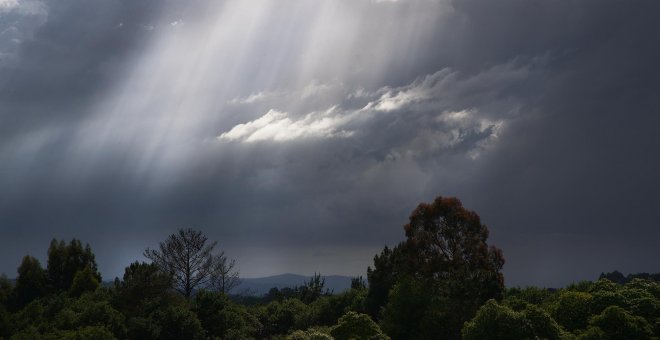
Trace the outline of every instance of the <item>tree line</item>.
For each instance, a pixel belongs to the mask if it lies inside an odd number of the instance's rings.
[[[111,285],[103,285],[92,250],[77,239],[68,242],[53,240],[48,248],[46,268],[33,256],[24,256],[15,282],[0,277],[0,339],[378,339],[656,339],[660,333],[660,287],[653,274],[623,277],[619,272],[604,274],[595,282],[581,282],[562,289],[549,289],[533,287],[506,289],[501,271],[504,264],[503,251],[487,243],[489,232],[476,213],[464,208],[459,199],[439,196],[433,202],[419,204],[404,227],[405,239],[393,248],[387,247],[374,257],[373,265],[368,268],[366,281],[361,277],[353,278],[350,290],[335,294],[325,288],[323,276],[316,274],[301,286],[281,289],[274,288],[262,297],[235,296],[228,294],[240,281],[235,261],[229,258],[199,230],[182,229],[171,235],[155,248],[147,248],[143,253],[148,262],[135,262],[126,267],[122,278],[116,278]]]

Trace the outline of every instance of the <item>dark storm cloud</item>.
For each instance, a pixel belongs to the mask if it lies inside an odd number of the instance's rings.
[[[595,2],[591,3],[575,2],[534,4],[512,1],[497,7],[467,2],[457,4],[474,17],[475,31],[484,32],[486,41],[503,48],[484,51],[483,55],[503,59],[516,55],[544,54],[549,56],[537,93],[530,94],[522,111],[534,113],[514,123],[493,151],[482,160],[486,166],[479,172],[475,187],[479,191],[467,195],[492,227],[494,239],[509,251],[509,269],[514,281],[524,281],[526,271],[538,273],[531,278],[536,283],[556,282],[555,276],[591,278],[600,271],[607,271],[614,267],[632,271],[659,270],[650,259],[659,255],[653,240],[658,239],[658,197],[660,162],[654,151],[658,146],[656,135],[660,120],[657,111],[660,101],[657,95],[660,69],[656,61],[660,56],[658,25],[650,13],[657,9],[657,4],[646,2],[632,4]],[[502,11],[517,14],[499,22],[493,21]],[[545,270],[531,269],[538,265]]]
[[[0,12],[22,22],[21,43],[0,40],[11,59],[0,64],[0,150],[1,172],[0,223],[6,252],[0,270],[11,273],[24,252],[43,256],[48,239],[79,237],[92,243],[105,275],[116,275],[146,247],[180,226],[199,227],[245,263],[265,267],[240,269],[251,275],[270,274],[272,270],[297,271],[331,270],[354,274],[364,270],[370,259],[364,252],[403,239],[402,225],[416,204],[439,195],[457,195],[490,226],[492,243],[502,247],[507,258],[506,275],[509,284],[559,285],[575,279],[593,279],[601,270],[656,271],[659,207],[660,161],[656,155],[657,141],[660,24],[654,18],[658,5],[653,2],[577,1],[418,1],[387,2],[355,1],[290,2],[265,10],[231,1],[216,6],[234,16],[204,19],[202,1],[187,5],[150,1],[47,1],[47,15]],[[325,264],[296,262],[295,258],[317,253],[323,248]],[[351,254],[364,259],[342,268]]]
[[[88,113],[88,106],[104,92],[124,67],[131,54],[139,53],[149,34],[145,28],[155,24],[153,19],[158,13],[157,1],[88,1],[66,0],[62,1],[17,1],[17,7],[0,14],[11,30],[15,30],[26,37],[19,42],[12,59],[17,60],[0,65],[0,113],[3,123],[0,128],[4,138],[31,130],[39,126],[65,124]],[[39,27],[33,28],[26,24],[17,26],[12,23],[44,21]],[[34,9],[28,12],[20,9],[27,4]]]
[[[80,229],[96,225],[92,221],[108,217],[120,202],[103,197],[112,194],[110,182],[93,184],[84,200],[76,196],[79,189],[60,179],[56,173],[62,162],[62,155],[70,146],[69,135],[73,133],[76,121],[90,114],[90,106],[116,78],[134,54],[140,53],[142,46],[149,38],[148,25],[155,25],[160,3],[153,1],[11,1],[4,9],[0,9],[0,29],[13,34],[12,41],[1,41],[4,54],[0,69],[0,178],[3,193],[0,199],[0,224],[3,230],[3,247],[11,256],[4,256],[2,270],[12,275],[15,260],[27,252],[43,257],[43,242],[54,236],[68,238],[78,235]],[[89,209],[94,203],[105,200],[102,204],[109,209],[95,217],[100,208]]]

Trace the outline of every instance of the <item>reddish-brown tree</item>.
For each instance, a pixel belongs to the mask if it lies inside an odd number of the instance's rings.
[[[366,303],[371,313],[383,317],[384,330],[389,330],[392,337],[405,339],[425,338],[431,334],[448,339],[458,338],[463,323],[471,319],[482,304],[489,299],[502,297],[504,289],[502,270],[504,260],[501,250],[486,243],[489,233],[475,212],[465,209],[457,198],[438,197],[431,203],[422,203],[412,213],[404,228],[407,239],[392,250],[386,248],[380,256],[375,256],[374,269],[368,268],[370,290]],[[416,300],[427,302],[423,306],[401,303]],[[401,325],[399,320],[409,320],[412,324]],[[412,293],[424,296],[398,296]],[[405,318],[411,315],[418,315],[413,318]],[[392,305],[387,305],[389,299]]]
[[[501,250],[486,243],[489,233],[487,227],[481,223],[480,217],[473,211],[465,209],[459,199],[452,197],[438,197],[430,204],[422,203],[411,214],[409,223],[404,226],[407,238],[406,246],[408,254],[413,256],[410,260],[414,262],[415,274],[421,277],[441,281],[456,281],[471,297],[483,302],[490,298],[499,296],[503,290],[503,276],[500,271],[505,263]]]

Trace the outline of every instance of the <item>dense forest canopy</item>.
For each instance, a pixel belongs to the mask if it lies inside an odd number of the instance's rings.
[[[637,274],[625,276],[619,272],[605,273],[595,282],[579,282],[560,289],[531,287],[506,289],[501,271],[505,259],[500,249],[487,244],[488,230],[475,212],[465,209],[457,198],[438,197],[431,204],[422,203],[413,212],[404,228],[406,239],[393,248],[385,247],[367,270],[367,282],[361,277],[354,278],[350,290],[336,294],[324,288],[324,277],[317,273],[300,287],[274,289],[260,298],[230,295],[228,287],[239,278],[234,263],[198,230],[182,229],[170,236],[156,249],[146,249],[145,255],[152,263],[135,261],[126,267],[124,275],[108,286],[103,286],[92,249],[75,238],[69,242],[53,240],[48,248],[46,267],[30,255],[24,257],[13,281],[4,276],[0,280],[0,339],[347,339],[657,339],[660,334],[660,285],[657,274]]]

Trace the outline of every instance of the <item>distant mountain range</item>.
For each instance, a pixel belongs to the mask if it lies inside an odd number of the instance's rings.
[[[259,278],[241,278],[241,284],[231,291],[234,294],[260,296],[266,294],[271,288],[275,287],[279,289],[287,287],[291,288],[302,285],[306,281],[310,281],[310,276],[306,276],[288,273],[284,274]],[[329,289],[334,293],[340,293],[350,288],[352,277],[348,276],[332,275],[322,277],[325,279],[325,288]]]

